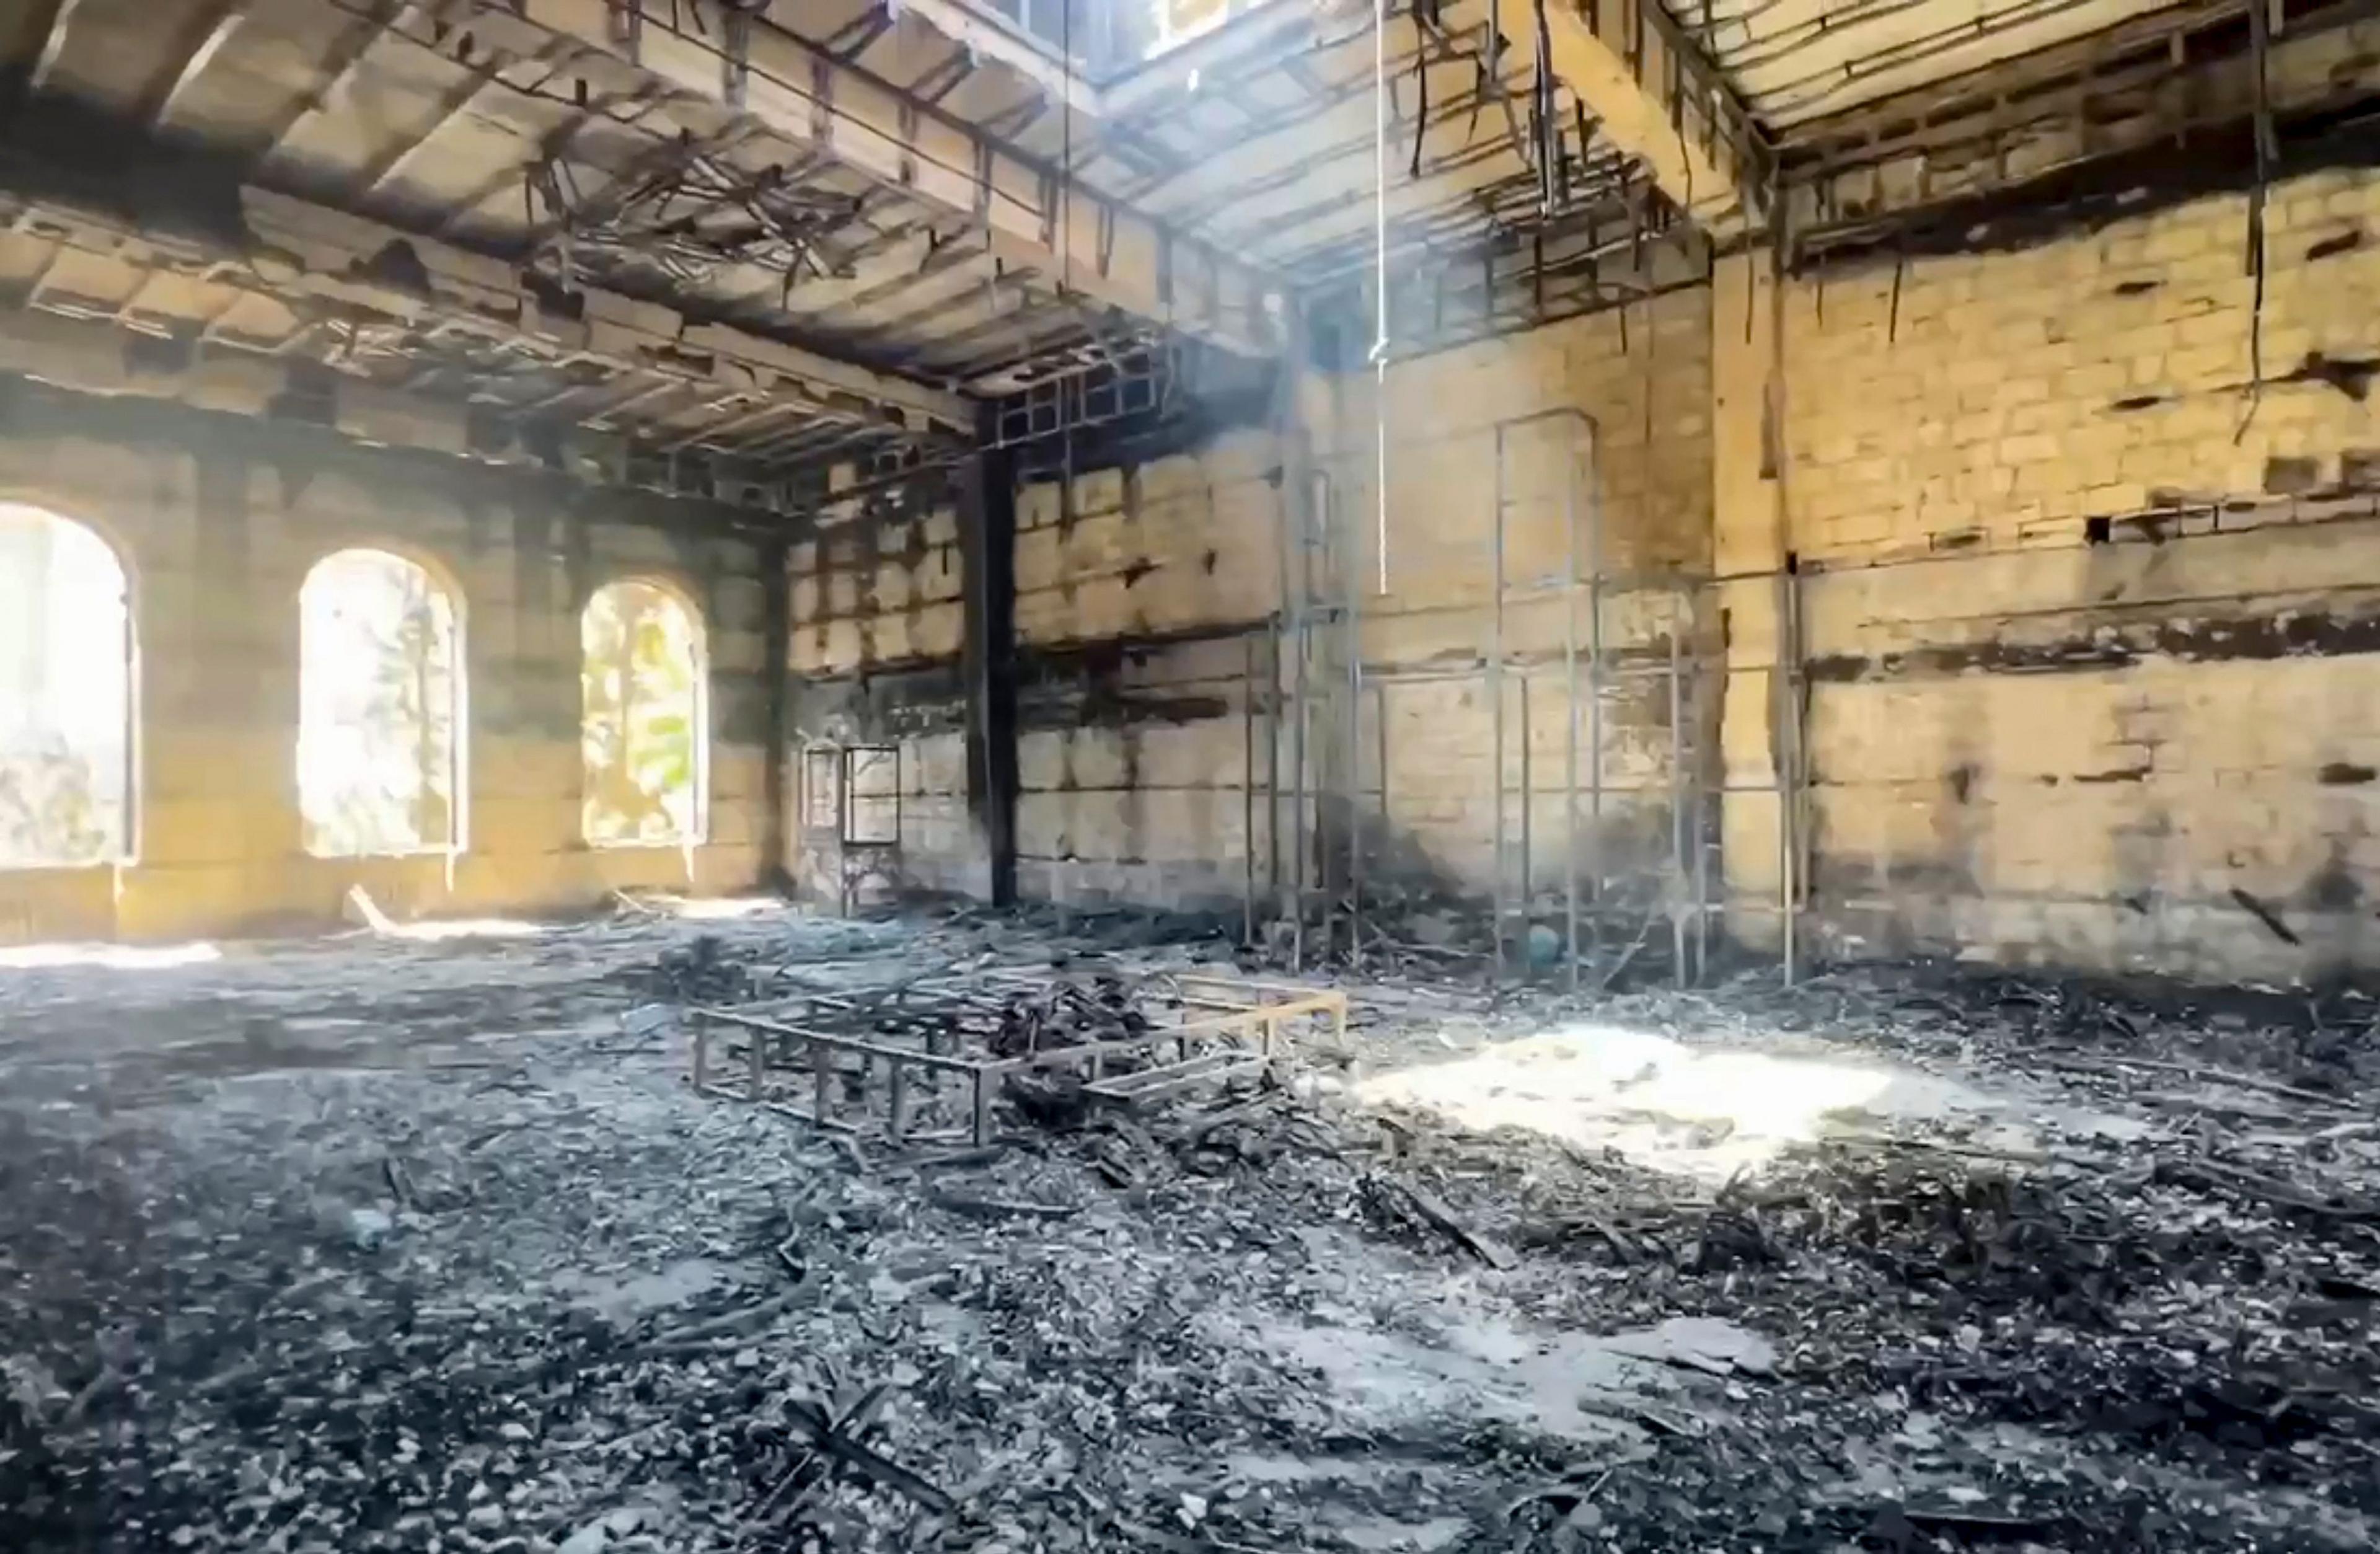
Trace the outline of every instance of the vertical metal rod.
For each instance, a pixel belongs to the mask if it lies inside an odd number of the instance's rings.
[[[1575,451],[1564,461],[1565,576],[1562,602],[1564,615],[1565,796],[1563,832],[1565,910],[1566,988],[1574,994],[1579,987],[1578,797],[1579,762],[1579,687],[1576,608],[1580,561],[1579,467]]]
[[[1685,838],[1685,752],[1680,612],[1682,608],[1682,594],[1672,597],[1669,650],[1669,694],[1670,731],[1670,818],[1672,848],[1671,869],[1665,890],[1670,898],[1674,982],[1682,988],[1687,985],[1686,929],[1682,897],[1689,866]]]
[[[692,1087],[697,1096],[707,1094],[710,1029],[709,1023],[698,1015],[694,1018],[692,1036]]]
[[[832,1058],[830,1050],[820,1043],[811,1042],[810,1049],[813,1087],[813,1118],[822,1126],[832,1111]]]
[[[1364,644],[1362,628],[1360,546],[1354,539],[1356,528],[1352,521],[1346,527],[1347,542],[1343,548],[1346,609],[1345,637],[1348,659],[1346,733],[1343,756],[1346,782],[1342,820],[1347,832],[1347,879],[1349,890],[1348,961],[1351,967],[1361,966],[1364,904],[1364,828],[1362,822],[1362,710]]]
[[[906,1065],[897,1057],[889,1060],[889,1109],[888,1135],[896,1145],[902,1142],[906,1133],[908,1103]]]
[[[1701,670],[1702,637],[1698,622],[1694,702],[1696,734],[1696,800],[1694,819],[1695,930],[1694,983],[1699,987],[1707,976],[1710,917],[1709,867],[1712,849],[1711,822],[1719,802],[1712,791],[1713,783],[1724,783],[1724,766],[1716,748],[1704,749],[1704,740],[1717,724],[1717,709],[1706,704],[1714,680]]]
[[[1243,831],[1244,879],[1243,944],[1253,943],[1255,905],[1255,749],[1256,651],[1253,634],[1243,637],[1244,657],[1243,699]]]
[[[1311,632],[1302,600],[1296,629],[1295,662],[1293,681],[1293,873],[1294,882],[1292,957],[1293,972],[1302,972],[1308,889],[1307,760],[1307,732],[1308,708],[1306,676]]]
[[[1529,947],[1534,925],[1534,886],[1532,858],[1534,795],[1532,753],[1531,674],[1525,668],[1518,675],[1520,815],[1518,872],[1518,920],[1524,976],[1534,981],[1535,966]]]
[[[1267,895],[1278,905],[1282,887],[1281,757],[1281,622],[1278,615],[1268,623],[1268,674],[1266,686],[1268,860],[1266,881]]]
[[[1330,844],[1330,811],[1338,786],[1337,763],[1331,763],[1329,682],[1323,679],[1318,685],[1321,715],[1317,743],[1314,791],[1314,889],[1319,899],[1319,956],[1327,962],[1335,946],[1338,897],[1331,874],[1335,851]],[[1313,497],[1308,508],[1313,516],[1312,548],[1327,572],[1336,557],[1333,489],[1327,470],[1313,472]],[[1317,629],[1314,638],[1318,648],[1325,637]],[[1309,578],[1319,588],[1323,583],[1309,571]]]
[[[1798,915],[1800,901],[1800,795],[1803,784],[1799,670],[1802,650],[1798,576],[1790,565],[1779,577],[1783,596],[1783,628],[1779,649],[1783,692],[1781,752],[1783,768],[1779,774],[1779,802],[1780,898],[1783,916],[1782,944],[1782,981],[1791,987],[1798,978]]]
[[[1492,923],[1495,977],[1500,986],[1506,971],[1505,939],[1506,897],[1504,871],[1506,844],[1503,683],[1504,635],[1504,508],[1505,503],[1504,426],[1495,428],[1491,552],[1492,599],[1486,686],[1491,714],[1490,786],[1492,796]]]
[[[756,1030],[747,1032],[747,1050],[750,1099],[756,1102],[764,1100],[766,1092],[766,1048],[764,1036]]]
[[[1388,686],[1384,683],[1375,686],[1376,773],[1378,784],[1378,801],[1379,832],[1384,838],[1389,834],[1390,797],[1389,776],[1389,747],[1387,698]]]
[[[1606,868],[1603,808],[1605,762],[1603,701],[1606,673],[1603,612],[1604,555],[1598,443],[1591,437],[1587,491],[1588,535],[1589,672],[1588,723],[1590,843],[1593,869],[1590,895],[1597,910],[1596,936],[1599,946],[1601,941]]]

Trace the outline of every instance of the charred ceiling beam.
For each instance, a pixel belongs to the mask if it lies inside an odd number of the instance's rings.
[[[1207,136],[1207,154],[1181,158],[1174,168],[1125,188],[1124,197],[1135,203],[1193,211],[1227,200],[1255,169],[1270,176],[1312,165],[1358,150],[1364,154],[1366,180],[1371,177],[1369,151],[1377,129],[1372,108],[1373,79],[1367,51],[1362,74],[1317,94],[1299,87],[1287,106],[1260,113],[1245,108],[1233,91],[1262,72],[1280,72],[1281,61],[1267,60],[1245,77],[1202,83],[1196,92],[1183,88],[1172,108],[1184,116],[1220,101],[1241,110],[1245,120],[1218,134]],[[1391,79],[1403,79],[1424,57],[1410,30],[1392,46],[1387,64]],[[1473,112],[1459,91],[1438,92],[1430,123],[1440,127]],[[1455,67],[1466,78],[1478,64],[1473,56],[1451,55],[1432,62]]]
[[[0,103],[20,103],[43,88],[62,54],[73,18],[82,0],[28,0],[13,9],[0,36]]]
[[[504,85],[501,72],[493,68],[475,68],[445,90],[433,103],[424,127],[390,148],[354,175],[342,200],[370,208],[393,184],[404,178],[420,160],[433,152],[443,131],[473,108],[489,88]],[[561,44],[526,63],[540,68],[551,68],[576,51]]]
[[[435,225],[440,236],[454,233],[499,192],[520,190],[535,166],[569,161],[582,134],[601,120],[631,129],[658,99],[658,90],[648,85],[636,89],[589,93],[584,105],[573,108],[564,120],[538,140],[522,159],[495,167],[462,194],[450,200]]]
[[[194,12],[168,55],[169,67],[142,90],[134,111],[135,117],[153,130],[168,122],[182,95],[231,39],[247,16],[247,0],[219,0]]]
[[[898,0],[897,8],[902,15],[915,17],[961,47],[973,59],[1003,67],[1034,85],[1044,98],[1067,103],[1079,114],[1095,116],[1101,112],[1100,94],[1083,75],[1078,65],[1062,57],[1057,50],[1024,32],[956,0]]]
[[[1808,258],[1896,245],[1914,250],[1938,245],[1966,213],[2032,200],[2051,225],[2093,186],[2131,187],[2133,202],[2232,178],[2228,158],[2238,129],[2254,112],[2258,86],[2242,9],[2225,7],[2187,34],[2138,37],[2125,54],[2100,53],[2087,78],[2071,50],[1986,74],[1936,91],[1931,112],[1908,102],[1876,105],[1848,123],[1819,126],[1785,176],[1791,229],[1799,253]],[[2320,134],[2380,90],[2380,7],[2357,0],[2294,18],[2271,46],[2263,76],[2272,113]],[[2009,225],[1996,214],[1986,225],[2000,232]]]
[[[805,151],[819,152],[911,198],[961,216],[989,235],[992,253],[1009,265],[1037,272],[1056,285],[1247,354],[1266,354],[1277,346],[1282,300],[1277,282],[1238,260],[1078,183],[965,121],[910,96],[761,18],[710,0],[643,6],[633,29],[618,25],[621,10],[607,0],[517,0],[515,9],[528,30],[576,41],[623,59],[693,99],[729,109]],[[497,47],[533,48],[530,39],[503,42],[492,24],[491,40]]]
[[[1318,6],[1305,5],[1257,7],[1246,15],[1173,48],[1104,88],[1098,111],[1109,122],[1128,121],[1172,106],[1193,82],[1254,60],[1270,62],[1311,44],[1316,32]]]
[[[776,403],[752,407],[662,443],[662,451],[674,452],[704,445],[722,452],[735,452],[735,440],[740,437],[749,442],[751,431],[800,412],[800,407]]]
[[[355,83],[373,48],[407,8],[408,0],[361,0],[354,8],[356,19],[320,63],[322,82],[285,103],[281,112],[260,128],[244,137],[244,152],[252,163],[267,160],[310,115],[324,111],[346,96]]]
[[[1684,35],[1658,0],[1543,0],[1545,66],[1597,117],[1599,135],[1639,161],[1666,197],[1718,238],[1730,238],[1766,220],[1772,159],[1757,127],[1729,84]]]
[[[343,298],[403,315],[415,310],[451,310],[481,320],[485,324],[589,357],[619,356],[632,365],[654,365],[668,375],[714,382],[722,392],[767,393],[919,432],[971,427],[974,404],[962,396],[724,325],[696,323],[670,308],[591,286],[563,290],[529,285],[512,264],[308,202],[252,188],[244,200],[250,230],[264,246],[298,262],[289,283],[302,292]]]
[[[53,203],[0,200],[0,208],[17,218],[12,242],[72,253],[74,295],[50,303],[83,313],[137,296],[160,299],[115,339],[162,338],[192,374],[259,380],[329,365],[348,378],[436,359],[517,365],[521,373],[648,379],[740,403],[765,399],[811,417],[927,441],[962,437],[975,425],[977,401],[822,357],[722,325],[693,323],[669,309],[592,288],[565,295],[528,284],[513,265],[290,198],[250,188],[242,200],[244,238],[237,245],[166,235],[131,221]],[[506,395],[484,392],[475,397],[506,409]],[[363,381],[355,393],[387,393],[384,383]],[[241,307],[246,323],[226,315]]]
[[[1870,220],[1848,221],[1811,233],[1795,244],[1795,268],[1807,272],[1936,255],[2017,250],[2200,199],[2251,188],[2257,176],[2252,120],[2240,118],[2192,132],[2186,152],[2165,140],[2061,167],[2029,179]],[[2338,107],[2274,114],[2273,128],[2281,149],[2265,168],[2269,179],[2291,178],[2330,168],[2380,169],[2380,103],[2368,96]]]
[[[1673,213],[1659,227],[1633,228],[1609,208],[1573,215],[1539,231],[1502,234],[1486,242],[1450,243],[1410,257],[1390,272],[1390,309],[1394,320],[1392,360],[1425,355],[1478,339],[1533,329],[1584,314],[1629,306],[1661,294],[1704,284],[1709,273],[1709,246],[1703,234]],[[1318,357],[1327,368],[1360,368],[1372,331],[1369,278],[1352,272],[1337,282],[1314,287],[1308,304]]]

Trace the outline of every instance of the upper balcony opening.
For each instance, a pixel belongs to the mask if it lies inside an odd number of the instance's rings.
[[[1117,78],[1233,20],[1279,0],[960,0],[968,8],[990,16],[1044,45],[1060,58],[1069,58],[1088,79],[1100,82]]]

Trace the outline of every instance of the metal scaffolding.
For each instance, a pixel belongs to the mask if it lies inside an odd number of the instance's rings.
[[[1726,785],[1718,727],[1727,669],[1714,580],[1705,571],[1611,567],[1593,419],[1567,407],[1498,422],[1487,565],[1492,581],[1475,663],[1409,668],[1362,654],[1361,567],[1326,479],[1316,478],[1308,513],[1283,495],[1283,609],[1244,645],[1245,931],[1251,941],[1271,932],[1298,970],[1315,957],[1358,966],[1388,927],[1372,894],[1393,872],[1376,849],[1396,834],[1390,791],[1390,695],[1400,686],[1466,682],[1481,688],[1489,721],[1488,909],[1496,978],[1555,977],[1570,990],[1609,984],[1658,941],[1679,985],[1699,983],[1713,963],[1714,880]],[[1570,432],[1560,501],[1566,544],[1560,577],[1515,584],[1508,572],[1509,444],[1524,428],[1559,422]],[[1616,727],[1608,702],[1621,693],[1658,712],[1668,743],[1653,776],[1615,779]],[[1779,780],[1742,790],[1779,795],[1784,840],[1779,898],[1790,972],[1798,816],[1788,803],[1797,742],[1789,738]],[[1560,613],[1559,650],[1515,641],[1511,617],[1521,611]],[[1614,824],[1643,835],[1648,809],[1661,821],[1658,856],[1621,857]],[[1548,782],[1536,757],[1543,718],[1560,719],[1560,774]],[[1477,601],[1400,608],[1398,618],[1481,611]],[[1541,805],[1553,807],[1552,858],[1540,831]],[[1636,622],[1633,635],[1614,629],[1615,618]],[[1641,747],[1646,724],[1624,731]],[[1268,819],[1260,856],[1256,824]]]

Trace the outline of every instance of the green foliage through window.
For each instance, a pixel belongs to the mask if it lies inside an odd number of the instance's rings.
[[[320,856],[370,856],[440,850],[458,845],[458,712],[461,686],[455,602],[420,565],[385,552],[351,549],[326,557],[309,573],[300,591],[300,705],[298,786],[307,848]]]
[[[107,542],[83,526],[31,507],[0,503],[0,868],[88,864],[123,856],[128,849],[130,788],[132,644],[125,574]]]
[[[699,628],[694,613],[674,592],[652,583],[630,580],[611,584],[593,594],[582,617],[582,745],[586,780],[583,829],[589,841],[600,844],[673,844],[699,841],[703,824],[704,687]]]

